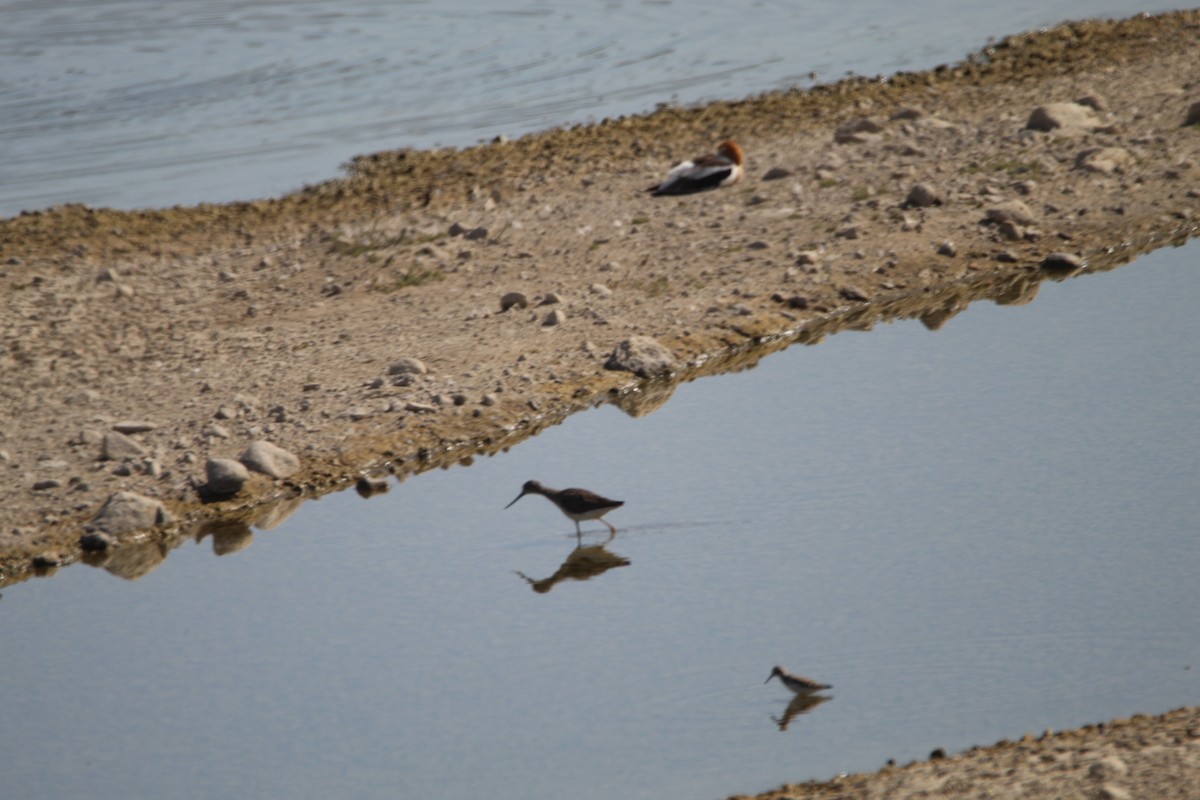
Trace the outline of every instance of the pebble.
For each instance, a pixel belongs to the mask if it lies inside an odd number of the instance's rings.
[[[241,455],[238,460],[251,470],[266,474],[273,478],[280,479],[288,477],[300,470],[300,459],[293,453],[266,440],[259,440],[252,443]]]
[[[90,530],[117,535],[130,531],[172,524],[176,520],[160,501],[130,492],[116,492],[109,497],[90,524]]]
[[[846,286],[838,290],[839,296],[848,301],[865,302],[869,300],[868,296],[859,289],[852,286]]]
[[[944,256],[953,257],[957,255],[957,249],[955,244],[951,241],[944,241],[937,247],[937,253]]]
[[[104,552],[115,545],[115,539],[107,533],[99,532],[92,532],[83,534],[79,541],[80,548],[85,552],[93,553]]]
[[[783,167],[775,166],[768,170],[761,178],[761,180],[766,181],[778,180],[792,176],[793,172]]]
[[[917,183],[912,186],[909,191],[904,202],[904,206],[924,208],[938,205],[942,205],[944,201],[940,194],[926,184],[922,183]]]
[[[113,425],[112,429],[122,434],[133,434],[151,431],[157,428],[157,424],[146,421],[127,420],[118,422]]]
[[[412,401],[406,403],[404,409],[412,413],[435,413],[438,408],[434,405]]]
[[[1102,174],[1111,174],[1122,171],[1132,160],[1132,156],[1128,150],[1118,147],[1098,147],[1085,150],[1076,155],[1075,167],[1090,172]]]
[[[555,309],[548,313],[542,321],[542,325],[545,327],[555,326],[564,323],[567,319],[566,313],[560,309]]]
[[[993,222],[1000,223],[1008,221],[1021,225],[1028,225],[1036,223],[1036,217],[1030,208],[1022,201],[1016,199],[1003,201],[987,209],[986,214],[986,219]]]
[[[215,438],[228,439],[231,435],[227,428],[216,423],[210,423],[203,428],[201,432],[202,436],[209,438]]]
[[[1054,252],[1046,256],[1041,263],[1041,267],[1045,270],[1056,272],[1070,272],[1079,269],[1083,264],[1082,258],[1075,254],[1060,252]]]
[[[410,357],[404,357],[390,364],[388,370],[388,375],[423,375],[428,373],[429,371],[426,365],[418,359]]]
[[[1094,110],[1087,106],[1076,103],[1051,103],[1037,108],[1032,112],[1026,124],[1025,129],[1046,132],[1054,131],[1067,132],[1075,132],[1091,130],[1100,127],[1101,123]]]
[[[1200,101],[1191,104],[1186,113],[1184,125],[1188,126],[1196,124],[1200,124]]]
[[[504,294],[500,299],[500,308],[502,312],[507,311],[512,308],[524,309],[528,307],[529,301],[527,296],[523,292],[512,291]]]
[[[603,284],[596,283],[591,285],[589,288],[590,293],[602,298],[607,298],[612,297],[613,292],[610,288]]]
[[[243,464],[236,460],[225,458],[211,458],[206,462],[205,471],[207,482],[206,487],[208,491],[216,495],[226,496],[235,494],[240,491],[249,478],[249,472]]]
[[[145,448],[139,443],[122,433],[116,431],[112,431],[104,435],[100,460],[119,460],[143,456],[146,452]]]
[[[362,497],[366,498],[389,491],[390,485],[387,479],[383,477],[378,477],[360,476],[356,482],[355,487],[357,493]]]
[[[668,376],[677,369],[678,363],[673,353],[654,338],[646,336],[634,336],[619,343],[614,349],[604,365],[606,369],[630,371],[643,378]]]
[[[32,491],[41,491],[58,488],[62,486],[62,482],[57,479],[52,478],[36,481],[32,486]]]

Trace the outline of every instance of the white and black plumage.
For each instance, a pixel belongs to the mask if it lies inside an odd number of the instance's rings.
[[[647,189],[656,196],[686,194],[733,184],[740,180],[744,172],[744,154],[740,146],[733,140],[726,140],[718,146],[717,153],[697,157],[673,167],[662,182]]]

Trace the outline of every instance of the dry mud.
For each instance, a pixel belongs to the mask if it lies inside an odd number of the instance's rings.
[[[775,349],[904,316],[937,328],[975,299],[1014,304],[1033,300],[1041,281],[1119,266],[1141,253],[1195,235],[1200,214],[1200,12],[1091,22],[1003,39],[956,66],[689,108],[675,108],[461,150],[387,152],[354,159],[345,176],[276,200],[131,212],[66,205],[0,222],[0,587],[84,558],[142,575],[183,538],[273,524],[306,498],[369,478],[415,473],[507,447],[581,409],[609,401],[642,415],[666,401],[677,382],[746,366]],[[732,136],[748,153],[747,179],[732,187],[685,197],[651,198],[644,191],[674,164]],[[206,490],[209,459],[235,459],[260,439],[298,455],[300,468],[281,480],[254,473],[236,495],[216,501]],[[127,491],[163,504],[159,527],[120,532],[86,555],[80,541],[109,495]],[[650,336],[672,352],[678,363],[671,376],[652,381],[604,367],[615,346],[632,336]],[[429,371],[400,377],[388,368],[403,358],[418,358]],[[500,311],[503,295],[522,292],[529,304]],[[988,797],[1026,796],[1005,780]],[[131,433],[105,450],[105,440],[117,427]]]

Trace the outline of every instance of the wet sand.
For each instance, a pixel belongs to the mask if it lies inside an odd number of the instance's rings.
[[[0,587],[84,558],[104,561],[152,543],[161,552],[198,530],[268,522],[308,498],[367,479],[418,472],[509,446],[583,408],[614,401],[631,414],[647,414],[667,399],[677,382],[750,364],[771,350],[906,315],[938,328],[973,299],[1028,303],[1042,280],[1119,265],[1148,250],[1193,236],[1200,221],[1200,125],[1184,124],[1200,113],[1200,12],[1078,24],[1002,40],[957,66],[690,108],[675,108],[463,150],[385,152],[355,159],[347,175],[275,201],[131,212],[68,206],[0,221],[0,471]],[[748,151],[747,178],[735,186],[685,197],[650,197],[644,191],[677,162],[732,136]],[[235,476],[236,494],[220,496],[208,464],[238,460],[255,441],[268,441],[296,456],[295,466]],[[606,367],[611,352],[630,337],[650,337],[674,357],[671,375],[653,381]],[[149,526],[95,520],[107,500],[122,491],[152,508]]]

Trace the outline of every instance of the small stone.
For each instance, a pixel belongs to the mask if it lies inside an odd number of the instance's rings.
[[[956,245],[951,241],[944,241],[937,247],[937,254],[949,257],[954,257],[957,253]]]
[[[1098,797],[1102,800],[1132,800],[1133,795],[1127,790],[1122,787],[1112,784],[1104,784],[1099,788]]]
[[[1101,174],[1110,174],[1121,172],[1132,160],[1132,156],[1129,151],[1119,147],[1101,147],[1084,150],[1077,155],[1074,168]]]
[[[52,478],[36,481],[32,486],[32,491],[41,491],[58,488],[62,486],[62,482],[57,479]]]
[[[390,364],[387,371],[389,375],[423,375],[428,373],[429,371],[426,365],[418,359],[410,357],[404,357]]]
[[[495,406],[497,402],[496,395],[489,393],[482,395],[481,404],[488,407]]]
[[[210,458],[206,464],[205,470],[207,482],[206,487],[212,494],[225,496],[235,494],[240,491],[245,483],[249,478],[249,472],[243,464],[236,460],[224,458]]]
[[[476,241],[481,240],[487,240],[489,232],[487,228],[480,226],[467,231],[462,235],[468,240]]]
[[[127,458],[135,458],[143,456],[146,451],[142,445],[120,432],[113,431],[105,434],[102,444],[101,460],[121,460]]]
[[[869,300],[868,296],[859,289],[852,286],[849,286],[838,289],[839,296],[848,301],[861,302],[865,302]]]
[[[259,440],[252,443],[242,454],[238,459],[249,469],[265,474],[277,479],[289,477],[300,469],[300,460],[296,455],[285,449],[265,440]]]
[[[118,422],[113,425],[112,429],[122,434],[133,434],[151,431],[157,428],[157,424],[146,421],[127,420]]]
[[[1036,108],[1031,114],[1026,124],[1026,129],[1045,132],[1055,131],[1068,132],[1086,131],[1100,127],[1101,123],[1094,110],[1087,106],[1076,103],[1052,103]]]
[[[1010,221],[1020,225],[1030,225],[1036,223],[1036,218],[1030,208],[1023,202],[1019,200],[1005,200],[986,210],[986,219],[991,222],[1000,223]]]
[[[1083,264],[1083,259],[1077,255],[1069,253],[1059,252],[1054,252],[1046,256],[1041,263],[1042,269],[1053,272],[1071,272],[1080,268]]]
[[[202,428],[201,435],[207,438],[216,438],[227,439],[231,437],[230,432],[225,427],[215,423],[211,423]]]
[[[524,309],[528,307],[529,301],[527,296],[521,292],[513,291],[503,295],[500,300],[500,308],[502,312],[507,311],[512,308]]]
[[[90,553],[96,553],[105,552],[115,544],[115,539],[107,533],[99,532],[89,532],[80,537],[79,544],[82,551]]]
[[[554,292],[547,292],[541,299],[538,304],[540,306],[557,304],[561,302],[561,298]]]
[[[942,205],[944,201],[940,195],[928,185],[923,183],[917,183],[912,186],[909,191],[904,202],[904,206],[924,208],[938,205]]]
[[[597,283],[598,284],[592,284],[589,288],[590,293],[602,298],[608,298],[613,295],[613,291],[608,287],[606,285]]]
[[[117,492],[109,496],[104,505],[93,519],[91,525],[91,530],[117,535],[131,531],[159,526],[168,525],[174,522],[174,518],[166,509],[160,501],[129,492]]]
[[[410,401],[405,404],[405,410],[406,410],[412,413],[435,413],[438,408],[434,405]]]
[[[929,758],[932,760],[941,760],[947,758],[947,754],[944,749],[939,747],[931,751]]]
[[[1099,759],[1090,766],[1088,772],[1090,777],[1102,780],[1108,778],[1124,775],[1128,773],[1129,769],[1128,765],[1120,758],[1114,755],[1108,755]]]
[[[362,476],[356,481],[355,488],[357,493],[362,497],[366,498],[389,491],[390,487],[388,480],[384,477],[378,477]]]
[[[1184,125],[1187,126],[1196,124],[1200,124],[1200,101],[1191,104],[1188,109],[1185,118]]]
[[[647,336],[634,336],[617,344],[604,366],[610,370],[624,370],[632,372],[644,378],[668,376],[677,368],[678,363],[672,352],[656,340]]]
[[[796,264],[801,265],[814,265],[819,263],[820,259],[820,252],[815,250],[809,250],[805,251],[801,251],[796,254]]]
[[[766,181],[778,180],[792,176],[793,172],[783,167],[775,166],[770,169],[762,176],[761,180]]]
[[[746,246],[748,250],[762,250],[767,249],[771,246],[768,242],[761,240],[756,240],[748,243]]]

